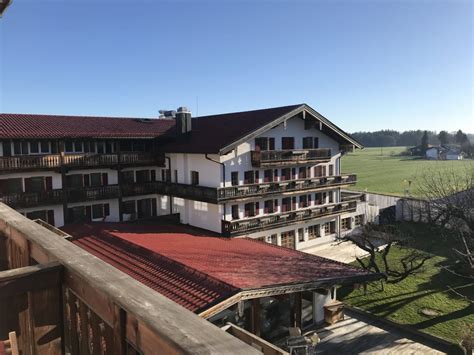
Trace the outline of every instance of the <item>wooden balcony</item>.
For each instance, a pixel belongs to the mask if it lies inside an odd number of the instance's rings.
[[[30,170],[45,170],[59,168],[61,165],[61,157],[58,153],[57,155],[20,156],[8,157],[0,157],[0,173],[9,173],[13,171]]]
[[[255,349],[141,283],[130,276],[73,244],[61,235],[26,218],[4,204],[0,205],[0,339],[6,339],[5,334],[14,330],[17,335],[20,354],[46,354],[50,355],[69,354],[112,354],[116,355],[133,354],[262,354]]]
[[[6,194],[0,197],[0,201],[8,205],[13,208],[26,208],[47,205],[61,204],[63,200],[63,190],[59,189],[55,190],[27,193],[28,192],[20,193],[16,193]]]
[[[118,198],[120,190],[118,185],[108,185],[104,186],[90,187],[70,188],[67,188],[65,193],[66,193],[68,202],[76,202],[89,201],[109,199],[114,198]]]
[[[357,201],[351,201],[322,206],[314,206],[307,208],[284,212],[268,215],[264,215],[252,218],[232,221],[222,221],[222,234],[227,237],[237,236],[280,227],[294,224],[298,222],[307,221],[327,216],[335,216],[344,213],[356,211]]]
[[[334,187],[352,185],[356,183],[356,174],[351,174],[349,175],[332,176],[324,177],[319,177],[271,182],[267,182],[255,184],[250,184],[219,188],[218,187],[217,196],[219,202],[239,199],[292,192],[299,192],[315,190]]]
[[[31,156],[0,157],[0,173],[9,173],[13,171],[23,171],[58,169],[63,166],[69,169],[80,168],[97,168],[104,167],[115,168],[120,165],[125,166],[145,166],[149,165],[158,166],[165,166],[164,156],[159,154],[151,153],[134,152],[132,153],[108,154],[65,154],[62,159],[60,154],[54,154]]]
[[[331,157],[331,149],[321,148],[317,149],[302,149],[266,151],[251,151],[251,162],[253,167],[267,167],[282,166],[303,164],[329,161]]]

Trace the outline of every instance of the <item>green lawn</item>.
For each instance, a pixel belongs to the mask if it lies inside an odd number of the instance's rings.
[[[357,173],[358,183],[352,188],[361,191],[365,191],[382,193],[386,194],[403,196],[407,188],[411,194],[416,196],[416,179],[426,171],[434,169],[453,169],[457,170],[461,173],[468,166],[474,165],[474,160],[452,161],[431,161],[414,157],[405,157],[397,155],[406,149],[404,147],[386,147],[382,148],[367,148],[350,153],[344,156],[341,163],[343,173]],[[410,188],[409,181],[412,181]]]
[[[421,224],[407,223],[402,227],[407,231],[417,236],[416,243],[413,247],[436,255],[426,263],[423,269],[419,274],[410,276],[398,284],[386,284],[383,292],[379,282],[369,285],[367,295],[364,295],[363,290],[341,289],[339,295],[346,303],[366,310],[378,316],[387,318],[398,323],[410,325],[421,331],[443,338],[454,343],[459,343],[461,330],[465,324],[474,324],[474,307],[472,303],[451,291],[449,287],[472,300],[474,299],[474,280],[456,276],[441,267],[453,264],[451,249],[452,243],[449,242],[449,238],[442,238],[444,232],[440,229]],[[396,248],[390,252],[390,261],[397,265],[396,260],[406,253],[406,249]],[[435,316],[425,316],[419,312],[424,308],[436,310],[439,314]]]

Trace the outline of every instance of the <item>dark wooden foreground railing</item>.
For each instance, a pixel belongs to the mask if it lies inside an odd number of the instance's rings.
[[[251,162],[254,167],[263,167],[267,166],[301,164],[309,162],[326,161],[330,160],[331,156],[331,149],[325,148],[320,148],[316,149],[298,149],[284,150],[262,151],[251,151]]]
[[[317,206],[274,214],[261,216],[247,219],[231,221],[222,221],[222,234],[227,237],[236,236],[289,225],[302,221],[309,220],[326,216],[335,215],[343,213],[356,211],[357,205],[357,201],[350,201],[321,206]]]
[[[4,338],[7,331],[16,331],[21,352],[26,355],[57,354],[112,354],[116,355],[140,353],[145,354],[260,354],[255,349],[149,288],[141,283],[68,241],[63,237],[26,218],[4,204],[0,204],[0,267],[12,269],[0,272],[0,338]]]

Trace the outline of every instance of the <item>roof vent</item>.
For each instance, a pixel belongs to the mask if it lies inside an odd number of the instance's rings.
[[[160,115],[159,118],[175,118],[176,116],[176,111],[174,110],[159,110]]]

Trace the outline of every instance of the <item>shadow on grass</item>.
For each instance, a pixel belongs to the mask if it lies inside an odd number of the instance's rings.
[[[424,321],[412,324],[412,326],[418,329],[422,329],[430,327],[435,325],[441,323],[451,320],[465,317],[474,313],[474,304],[468,304],[465,308],[429,319]]]

